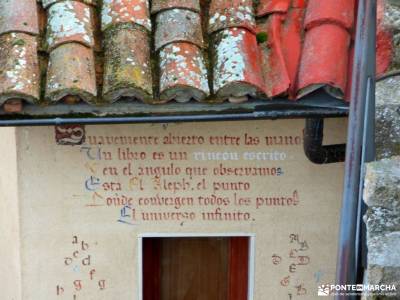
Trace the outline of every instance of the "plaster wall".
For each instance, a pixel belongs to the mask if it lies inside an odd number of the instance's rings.
[[[17,152],[17,142],[14,128],[2,128],[0,131],[1,140],[0,155],[0,262],[1,266],[0,271],[0,299],[21,300],[21,265],[20,256],[21,252],[20,235],[18,185]]]
[[[19,219],[21,245],[9,240],[16,252],[21,251],[23,300],[52,299],[114,299],[127,300],[140,299],[140,253],[139,235],[209,235],[254,235],[254,269],[251,275],[254,286],[254,299],[288,299],[298,297],[305,299],[317,299],[317,285],[334,282],[338,229],[343,179],[343,164],[317,165],[310,163],[304,155],[301,142],[304,120],[171,124],[153,124],[86,127],[86,141],[81,145],[70,146],[55,143],[55,127],[17,128],[19,177],[19,216],[15,200],[14,214],[6,216],[7,222],[12,223],[17,232]],[[346,125],[344,119],[328,120],[325,134],[326,144],[345,142]],[[270,175],[255,175],[221,174],[221,164],[226,168],[266,168]],[[138,174],[145,169],[166,168],[172,165],[180,169],[180,174],[158,176]],[[182,201],[180,205],[158,205],[145,202],[159,197],[186,198],[194,197],[192,203]],[[203,138],[204,144],[179,144],[177,139],[194,135]],[[251,161],[251,153],[276,153],[280,153],[280,159],[272,159],[268,155]],[[122,137],[142,137],[141,143],[123,145]],[[228,199],[228,204],[204,204],[205,198],[212,198]],[[125,150],[132,153],[145,153],[146,159],[122,157]],[[162,212],[179,213],[180,219],[166,220]],[[223,137],[227,135],[232,138],[216,144],[211,142],[211,137]],[[271,204],[262,203],[261,198],[274,198],[285,199]],[[276,143],[282,136],[301,143]],[[159,143],[143,145],[143,140],[150,141],[150,137],[158,138]],[[238,159],[228,159],[215,153],[229,153]],[[177,137],[173,143],[168,143],[168,137]],[[193,219],[184,218],[188,214],[195,214]],[[172,153],[180,153],[173,159]],[[8,171],[1,174],[7,178]],[[14,198],[16,193],[14,178]],[[185,172],[198,172],[190,175]]]

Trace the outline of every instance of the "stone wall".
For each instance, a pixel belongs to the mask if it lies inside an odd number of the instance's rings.
[[[395,284],[398,288],[395,296],[368,296],[363,299],[400,299],[400,155],[400,75],[394,75],[378,82],[376,88],[376,137],[377,157],[378,161],[368,164],[366,171],[364,196],[364,200],[368,207],[364,220],[367,226],[368,266],[365,276],[365,282],[369,284]],[[383,24],[391,33],[393,38],[393,59],[387,72],[395,74],[400,70],[400,0],[386,0],[385,4]]]
[[[391,31],[392,35],[393,35],[394,55],[392,63],[390,69],[400,69],[400,0],[386,0],[385,6],[384,13],[383,23],[384,27]]]
[[[378,159],[389,158],[396,155],[400,155],[400,76],[396,76],[394,77],[390,77],[377,83],[376,90],[376,135],[377,157]]]
[[[395,284],[397,287],[396,297],[391,297],[394,299],[400,299],[400,157],[395,157],[391,159],[386,159],[368,164],[365,181],[364,200],[369,207],[367,213],[364,217],[368,230],[367,235],[368,257],[368,269],[366,273],[366,282],[373,285],[380,284]],[[367,297],[367,299],[392,299],[389,297]]]

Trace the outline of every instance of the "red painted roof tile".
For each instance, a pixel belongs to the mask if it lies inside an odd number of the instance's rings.
[[[279,12],[281,13],[285,13],[288,11],[290,4],[291,0],[260,0],[257,9],[257,16],[264,16],[271,13],[275,13]]]
[[[240,27],[245,28],[251,31],[255,31],[255,18],[253,6],[254,5],[252,0],[212,0],[210,5],[209,18],[209,26],[208,31],[211,33],[215,32],[219,30],[234,27]]]
[[[246,101],[249,96],[270,97],[287,96],[292,99],[298,99],[317,89],[322,88],[337,97],[348,99],[351,82],[352,55],[354,48],[355,0],[153,0],[41,0],[0,0],[0,104],[17,96],[28,101],[42,100],[38,95],[44,95],[49,102],[79,98],[93,104],[112,102],[125,97],[151,103],[158,103],[173,100],[184,102],[191,99],[214,102],[225,100],[236,102]],[[378,71],[383,72],[388,68],[393,52],[391,34],[378,19]],[[39,76],[38,62],[42,62],[43,76]],[[384,10],[381,4],[378,16],[383,16]],[[23,64],[14,64],[22,58]]]
[[[314,90],[324,86],[328,87],[332,94],[342,99],[346,90],[350,42],[351,39],[349,34],[343,27],[328,23],[313,28],[307,32],[304,43],[303,53],[300,66],[298,88],[300,96],[307,94]]]
[[[267,18],[260,19],[258,26],[258,32],[261,33],[265,32],[269,38],[267,42],[259,44],[262,50],[266,87],[266,92],[268,97],[287,96],[292,99],[296,98],[297,89],[295,85],[297,78],[301,55],[303,35],[302,29],[304,13],[304,8],[291,8],[288,13],[282,14],[281,12],[273,13]]]
[[[225,99],[231,97],[240,97],[250,95],[255,95],[260,92],[264,91],[264,81],[260,64],[261,60],[261,54],[257,45],[256,36],[248,30],[240,28],[229,28],[217,33],[215,38],[214,79],[214,91],[218,97]]]
[[[393,33],[390,29],[386,27],[384,23],[385,9],[385,2],[382,0],[377,1],[378,6],[377,17],[377,58],[376,71],[378,76],[383,75],[389,68],[393,59],[394,51],[393,37]]]
[[[309,0],[308,3],[306,16],[305,21],[305,27],[308,28],[314,27],[326,23],[333,23],[338,24],[342,26],[348,30],[352,29],[354,22],[354,16],[355,0]]]
[[[291,5],[292,8],[300,8],[304,9],[307,5],[307,2],[310,0],[292,0]]]
[[[170,43],[177,42],[190,42],[200,47],[203,47],[203,40],[200,16],[199,14],[192,11],[181,9],[169,9],[161,12],[157,14],[156,21],[155,44],[156,51],[162,47]]]
[[[289,98],[294,99],[296,98],[296,85],[298,72],[301,60],[303,37],[302,26],[304,19],[304,15],[305,11],[304,6],[299,5],[299,6],[294,7],[289,11],[282,29],[282,53],[284,57],[286,66],[287,73],[290,81],[289,90],[288,92]]]
[[[2,0],[0,3],[0,35],[5,33],[14,32],[23,32],[35,35],[39,34],[38,17],[37,8],[37,4],[35,0],[20,0],[16,1],[12,0]]]
[[[163,10],[174,8],[183,8],[195,11],[196,12],[200,12],[200,1],[198,0],[172,0],[168,1],[162,0],[153,0],[152,3],[151,14],[155,14]]]
[[[258,28],[259,32],[264,32],[268,33],[268,42],[263,43],[259,46],[262,50],[263,62],[263,70],[265,79],[266,91],[268,97],[273,97],[281,95],[287,95],[291,82],[286,64],[285,57],[283,51],[284,51],[281,38],[282,27],[285,16],[281,14],[275,14],[266,20],[264,20],[259,23]]]
[[[121,23],[131,23],[141,25],[151,32],[151,25],[149,7],[149,2],[146,0],[120,0],[116,1],[112,0],[104,0],[102,10],[102,30],[104,30],[109,26]]]

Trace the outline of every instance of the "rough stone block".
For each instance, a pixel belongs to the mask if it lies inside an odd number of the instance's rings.
[[[400,155],[400,88],[400,76],[391,77],[377,83],[376,90],[376,137],[377,155],[378,159],[391,157],[396,155]]]
[[[385,285],[389,284],[390,285],[394,284],[397,288],[400,286],[400,267],[384,267],[374,265],[376,266],[370,266],[365,275],[365,284],[369,284],[374,285],[378,284],[381,285],[381,284]],[[365,300],[383,300],[396,299],[400,299],[400,295],[398,289],[393,296],[384,296],[370,295],[361,299]]]
[[[389,209],[381,207],[371,207],[367,212],[364,218],[366,224],[368,229],[368,233],[370,236],[374,236],[391,232],[398,231],[400,232],[400,214]]]
[[[397,289],[394,295],[389,296],[373,295],[365,296],[361,299],[367,300],[386,299],[400,299],[400,156],[390,159],[386,159],[368,164],[366,171],[364,195],[364,201],[368,204],[369,208],[364,218],[367,228],[368,266],[365,275],[365,284],[376,285],[396,285]]]
[[[395,157],[391,159],[384,159],[380,161],[371,163],[367,165],[366,175],[365,179],[364,200],[369,207],[376,206],[382,207],[396,212],[400,212],[400,157]]]

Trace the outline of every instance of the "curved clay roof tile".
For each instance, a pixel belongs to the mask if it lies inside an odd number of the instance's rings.
[[[273,97],[287,94],[291,83],[289,76],[283,51],[284,51],[282,43],[282,37],[281,33],[283,24],[284,17],[280,14],[272,14],[269,18],[261,21],[258,25],[258,30],[268,33],[268,41],[259,45],[262,51],[263,65],[263,70],[265,79],[266,91],[268,97]]]
[[[47,42],[50,51],[58,46],[62,44],[74,42],[80,43],[89,47],[94,47],[94,40],[92,24],[93,24],[91,17],[91,7],[80,2],[74,1],[64,1],[62,2],[58,2],[50,7],[48,11]]]
[[[157,50],[173,42],[189,42],[200,47],[204,47],[200,15],[197,13],[183,9],[172,9],[170,10],[166,10],[158,13],[156,19],[155,46]]]
[[[258,5],[257,8],[257,16],[261,17],[262,16],[273,13],[287,13],[290,5],[291,0],[260,0]]]
[[[37,44],[36,37],[23,33],[8,33],[0,36],[0,105],[10,99],[16,98],[23,99],[29,102],[33,102],[39,99],[39,95],[40,77],[37,50]]]
[[[215,37],[214,77],[214,91],[219,98],[226,99],[233,97],[240,97],[257,94],[264,91],[264,81],[261,66],[261,56],[260,51],[257,45],[256,36],[251,32],[245,29],[239,28],[228,28],[228,29],[218,32]]]
[[[199,101],[204,100],[210,93],[207,75],[207,71],[202,52],[197,46],[190,43],[174,43],[168,45],[161,50],[159,55],[160,65],[160,96],[162,101],[169,101],[174,99],[180,102],[186,102],[192,99]]]
[[[208,29],[208,32],[211,33],[228,28],[237,27],[245,28],[251,31],[255,32],[256,29],[255,16],[252,0],[212,0],[210,6]]]
[[[78,96],[83,100],[89,103],[95,102],[97,94],[96,79],[94,61],[94,55],[93,50],[78,43],[68,43],[60,46],[51,51],[47,73],[46,94],[46,98],[53,102],[59,101],[66,96]]]
[[[146,30],[138,26],[125,26],[123,27],[115,28],[108,32],[106,37],[105,50],[104,82],[103,91],[103,97],[106,102],[113,102],[122,97],[129,97],[138,99],[144,102],[151,102],[153,91],[150,52],[150,38]]]
[[[44,8],[46,9],[50,6],[56,3],[66,1],[64,0],[41,0],[42,3]],[[89,5],[95,6],[97,5],[99,0],[75,0],[81,2]]]
[[[144,27],[149,31],[151,31],[151,23],[149,9],[149,0],[103,0],[102,13],[102,30],[104,31],[108,28],[117,24],[126,23],[136,24]]]
[[[348,30],[351,31],[353,27],[354,23],[355,0],[309,0],[305,20],[305,28],[309,29],[324,23],[334,23],[338,24]]]
[[[35,0],[2,0],[0,3],[0,35],[5,33],[14,32],[22,32],[34,35],[38,35],[39,33],[38,17],[37,8],[37,4]]]
[[[200,1],[198,0],[168,0],[170,1],[162,0],[153,0],[152,2],[151,13],[155,14],[163,10],[178,8],[191,10],[198,13],[200,12]]]
[[[351,39],[349,34],[343,27],[328,23],[313,28],[308,31],[305,38],[302,58],[299,73],[299,77],[298,88],[300,97],[322,87],[329,87],[328,90],[332,95],[339,98],[343,98],[346,90],[348,70],[350,43]]]

